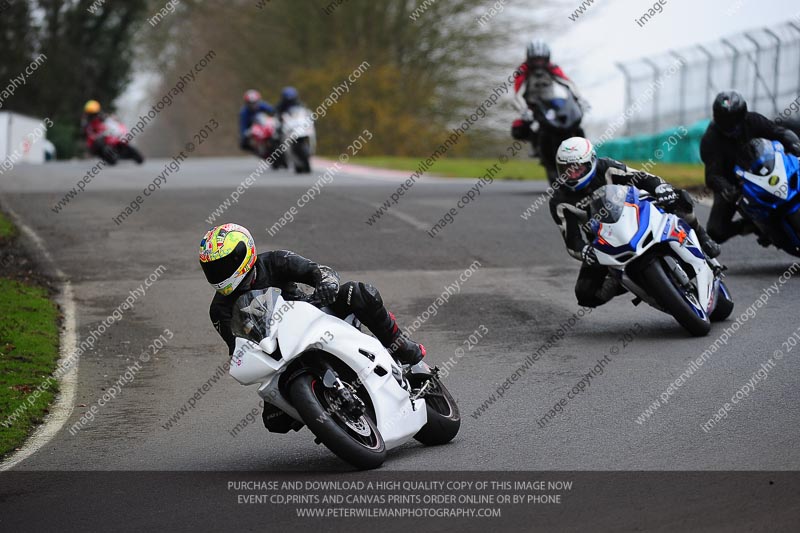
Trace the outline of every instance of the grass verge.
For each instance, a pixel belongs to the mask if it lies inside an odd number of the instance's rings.
[[[42,421],[57,390],[45,390],[36,397],[31,394],[55,370],[59,356],[59,310],[55,303],[50,300],[50,290],[42,286],[0,276],[0,457],[5,456],[21,445],[34,426]],[[9,220],[0,211],[0,265],[14,246],[16,230]],[[27,405],[29,397],[33,401],[12,420],[8,417],[20,406]],[[4,275],[11,269],[5,268],[0,270]]]
[[[8,218],[0,211],[0,244],[6,242],[10,242],[16,235],[16,228]]]
[[[476,179],[485,174],[492,165],[497,164],[502,168],[495,177],[499,179],[545,180],[546,176],[543,167],[534,160],[512,159],[504,164],[500,164],[497,159],[444,158],[435,162],[428,174],[448,177],[471,178]],[[702,165],[686,164],[659,163],[651,168],[650,172],[660,176],[677,187],[696,187],[704,185],[704,170]],[[403,171],[414,172],[420,163],[420,159],[412,157],[360,157],[351,159],[352,164],[356,164]],[[628,162],[632,168],[641,168],[641,162]]]

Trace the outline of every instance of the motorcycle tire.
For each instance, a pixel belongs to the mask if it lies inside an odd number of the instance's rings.
[[[796,237],[800,237],[800,209],[788,215],[786,220],[794,233]],[[793,253],[792,255],[798,256],[798,253]]]
[[[144,158],[140,151],[134,147],[127,145],[126,148],[127,156],[133,160],[140,165],[144,163]]]
[[[295,160],[295,173],[299,174],[304,173],[311,173],[310,156],[310,148],[308,139],[304,138],[296,143],[293,149]]]
[[[426,402],[427,422],[414,437],[417,441],[429,446],[446,444],[456,436],[460,428],[461,423],[460,414],[456,402],[440,380],[436,379],[424,396]]]
[[[704,312],[702,318],[692,305],[687,300],[682,290],[667,272],[661,260],[656,259],[642,270],[642,276],[648,290],[665,310],[676,319],[678,323],[694,336],[704,336],[708,334],[711,326],[709,318]]]
[[[728,318],[732,312],[734,307],[734,303],[727,287],[724,282],[720,281],[717,299],[717,303],[709,318],[712,322],[716,322],[724,320]]]
[[[103,161],[112,166],[116,165],[119,159],[118,154],[109,146],[104,146],[100,152],[100,156]]]
[[[320,442],[339,457],[356,468],[364,470],[377,468],[385,461],[387,452],[383,438],[369,414],[365,413],[359,421],[362,430],[367,430],[369,435],[361,435],[348,425],[330,404],[325,395],[325,388],[321,380],[310,374],[304,374],[292,381],[289,391],[291,402],[300,415],[303,421]]]

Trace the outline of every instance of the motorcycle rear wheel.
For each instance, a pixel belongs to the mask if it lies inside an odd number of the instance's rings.
[[[293,149],[295,160],[295,172],[299,174],[302,173],[311,173],[310,154],[310,146],[308,138],[304,138],[298,140],[292,149]]]
[[[704,336],[708,334],[711,326],[710,319],[707,315],[701,317],[689,302],[683,291],[666,271],[661,259],[656,259],[643,269],[642,274],[648,290],[665,310],[676,319],[678,323],[694,336]]]
[[[326,398],[325,387],[321,380],[310,374],[305,374],[298,377],[290,386],[289,393],[292,404],[313,434],[329,449],[340,458],[357,468],[362,470],[378,468],[385,460],[387,452],[383,438],[368,412],[362,415],[359,420],[349,420]]]
[[[134,147],[127,144],[125,148],[126,150],[126,156],[131,158],[138,164],[143,164],[144,158],[140,151]]]

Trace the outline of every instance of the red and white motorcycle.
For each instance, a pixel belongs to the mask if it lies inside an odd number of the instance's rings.
[[[111,165],[115,165],[119,159],[132,159],[138,164],[144,163],[144,158],[140,151],[130,144],[127,138],[128,130],[123,123],[113,117],[107,116],[103,121],[98,133],[87,140],[87,146],[91,152],[95,152],[107,163]]]
[[[265,113],[257,113],[253,119],[251,126],[247,132],[247,136],[251,146],[256,154],[263,159],[273,158],[273,168],[286,167],[284,153],[276,154],[276,150],[278,150],[280,141],[279,134],[279,124],[276,118]]]

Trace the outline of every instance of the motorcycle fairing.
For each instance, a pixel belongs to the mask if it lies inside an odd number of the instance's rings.
[[[699,245],[698,237],[690,225],[675,215],[665,213],[649,201],[640,199],[638,190],[630,186],[620,215],[616,222],[601,222],[593,220],[591,226],[596,233],[596,237],[593,242],[599,264],[609,267],[620,272],[623,285],[635,294],[655,307],[660,307],[642,288],[625,275],[625,268],[628,263],[641,256],[649,249],[659,244],[668,244],[676,256],[693,268],[697,290],[696,298],[698,302],[691,302],[698,314],[709,313],[713,310],[718,282]]]
[[[230,373],[236,380],[245,385],[261,382],[259,393],[264,399],[280,408],[294,418],[301,420],[297,412],[282,395],[278,389],[278,378],[287,365],[305,352],[320,349],[338,358],[354,371],[370,396],[375,411],[377,427],[388,450],[406,442],[427,423],[427,413],[424,399],[415,400],[412,406],[409,394],[392,375],[397,372],[402,373],[397,364],[378,340],[361,332],[341,319],[327,314],[309,303],[293,302],[280,318],[275,320],[276,325],[269,334],[276,337],[281,357],[277,360],[265,354],[262,348],[241,338],[236,338],[236,349],[232,358]],[[280,297],[275,309],[284,309],[288,304]],[[374,360],[362,354],[361,349],[374,356]],[[269,337],[261,342],[262,347],[269,345]]]

